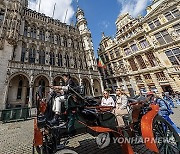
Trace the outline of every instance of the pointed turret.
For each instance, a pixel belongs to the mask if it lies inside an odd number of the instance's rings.
[[[85,53],[86,51],[87,61],[88,67],[94,69],[95,71],[97,65],[96,64],[94,53],[93,45],[92,41],[91,32],[88,28],[87,23],[87,21],[84,15],[84,11],[83,10],[78,7],[80,6],[78,6],[76,14],[76,21],[77,19],[76,25],[80,32],[80,34],[82,37],[84,45]]]

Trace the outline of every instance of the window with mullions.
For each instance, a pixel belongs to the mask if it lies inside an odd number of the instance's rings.
[[[55,56],[54,52],[50,52],[50,65],[53,65],[54,67],[55,63]]]
[[[33,47],[29,49],[29,63],[35,63],[36,51],[34,47]]]
[[[49,41],[52,43],[54,43],[54,36],[53,32],[48,32],[50,33],[49,37]]]
[[[28,37],[27,36],[28,32],[28,27],[25,23],[24,32],[24,36]]]
[[[131,49],[127,47],[123,49],[125,50],[124,51],[126,55],[130,55],[131,53]]]
[[[148,52],[150,53],[147,53],[145,54],[152,67],[159,65],[158,64],[154,55],[155,54]]]
[[[117,49],[115,49],[115,54],[117,58],[120,56],[120,51]]]
[[[25,60],[26,48],[25,44],[22,45],[21,58],[21,62],[24,62]]]
[[[171,37],[167,31],[168,30],[163,30],[163,31],[156,33],[155,36],[158,41],[160,44],[161,45],[168,43],[173,41]]]
[[[17,95],[17,99],[21,99],[22,97],[22,93],[23,85],[23,81],[21,80],[19,80],[18,87]]]
[[[79,67],[77,65],[77,59],[78,58],[74,57],[74,68],[75,68]]]
[[[59,53],[58,56],[58,66],[61,67],[63,66],[63,61],[62,54]]]
[[[145,48],[149,47],[149,44],[145,38],[144,38],[140,40],[139,39],[139,43],[142,49],[146,49]]]
[[[43,29],[41,29],[39,35],[39,39],[43,41],[45,41],[45,33]]]
[[[170,21],[174,19],[175,18],[180,16],[180,11],[176,8],[174,8],[174,9],[168,12],[167,12],[164,14],[167,20]]]
[[[3,21],[4,19],[4,10],[0,10],[0,26]]]
[[[80,63],[80,69],[83,69],[83,63],[81,58],[79,59]]]
[[[105,54],[106,63],[107,62],[109,61],[109,57],[108,54]]]
[[[141,55],[137,55],[139,56],[136,56],[137,61],[141,69],[147,68],[146,67],[146,65]]]
[[[157,18],[152,21],[148,23],[148,24],[151,29],[155,29],[153,28],[160,26],[161,24],[158,18]]]
[[[180,34],[180,24],[179,23],[173,26],[173,27],[178,34]]]
[[[36,27],[34,26],[31,28],[30,37],[35,39],[36,37]]]
[[[137,71],[138,69],[135,62],[133,58],[129,59],[128,61],[133,71]]]
[[[39,52],[39,64],[45,64],[45,51],[41,50]]]
[[[136,44],[132,44],[131,47],[132,51],[134,52],[138,51],[138,48]]]
[[[179,48],[176,48],[172,49],[165,51],[165,53],[170,61],[171,61],[172,65],[180,65],[180,49]]]
[[[110,53],[111,60],[112,59],[114,59],[114,54],[112,49],[109,53]]]
[[[65,58],[65,63],[66,67],[70,67],[70,61],[69,63],[70,60],[68,55],[66,53]]]
[[[57,44],[61,46],[61,40],[60,35],[57,35]]]

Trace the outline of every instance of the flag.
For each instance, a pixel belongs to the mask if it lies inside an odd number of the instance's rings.
[[[98,59],[98,67],[102,68],[106,68],[106,67],[101,58],[100,56]]]

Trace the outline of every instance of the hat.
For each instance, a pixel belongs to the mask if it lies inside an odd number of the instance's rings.
[[[155,94],[151,91],[149,92],[147,92],[147,96],[152,95],[153,95]]]

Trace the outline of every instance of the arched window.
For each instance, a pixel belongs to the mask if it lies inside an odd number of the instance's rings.
[[[79,59],[80,63],[80,69],[83,69],[83,63],[81,58]]]
[[[28,26],[26,22],[25,23],[24,32],[24,36],[28,37],[27,36],[28,32]]]
[[[62,56],[59,52],[58,57],[58,66],[62,67],[63,65],[63,61]]]
[[[39,53],[39,64],[45,64],[45,52],[42,50],[40,50]]]
[[[57,43],[60,47],[61,45],[61,40],[60,35],[57,35]]]
[[[52,43],[54,43],[54,34],[52,32],[48,32],[50,33],[49,36],[49,41]]]
[[[78,58],[74,57],[74,68],[75,68],[79,67],[77,65],[77,59]]]
[[[55,56],[54,52],[50,52],[50,65],[55,65]]]
[[[42,90],[42,94],[44,98],[45,95],[45,82],[42,78],[39,82],[39,87],[41,84]]]
[[[33,47],[29,49],[29,63],[35,63],[36,53],[36,51],[34,47]]]
[[[35,39],[36,37],[36,27],[34,26],[31,28],[30,37]]]
[[[21,62],[24,62],[25,58],[26,50],[26,46],[23,42],[21,54]]]
[[[64,47],[67,47],[67,40],[64,36]]]
[[[17,99],[21,99],[22,97],[22,93],[23,85],[23,81],[21,80],[19,80],[18,87],[17,95]]]
[[[45,41],[45,33],[43,29],[41,29],[39,35],[39,39],[43,41]]]
[[[74,42],[72,38],[71,42],[72,40],[71,45],[71,46],[74,50]]]
[[[70,63],[69,60],[70,60],[68,55],[66,53],[65,57],[66,63],[66,67],[70,67]]]

